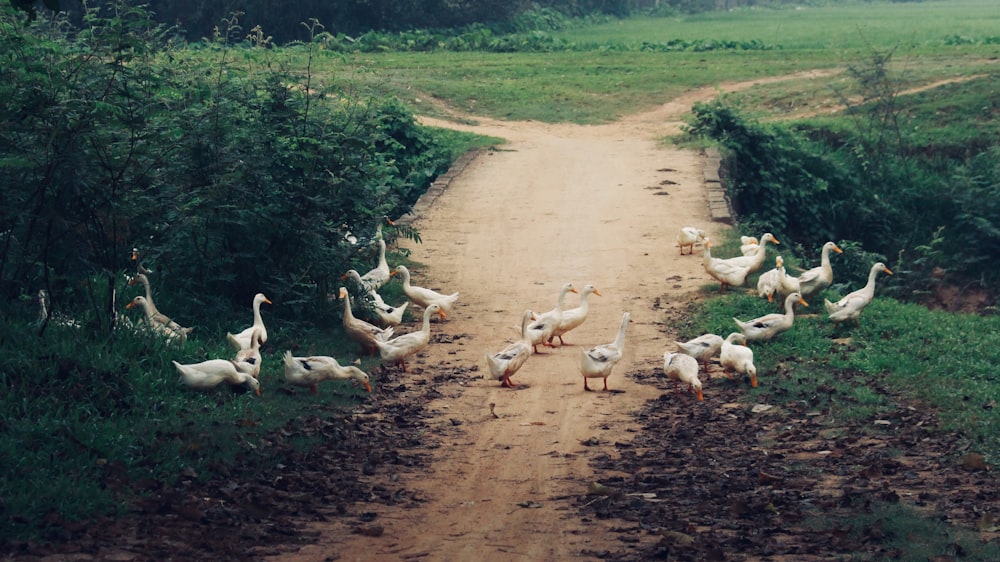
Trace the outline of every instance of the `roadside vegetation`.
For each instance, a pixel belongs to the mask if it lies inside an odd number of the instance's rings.
[[[832,299],[862,285],[872,262],[885,261],[897,275],[879,282],[878,297],[855,328],[836,329],[816,318],[757,351],[765,382],[749,396],[813,401],[844,416],[876,416],[885,398],[867,392],[862,377],[876,377],[939,410],[948,430],[957,430],[992,466],[1000,456],[1000,379],[992,368],[1000,359],[995,299],[1000,253],[1000,111],[995,96],[1000,25],[990,0],[745,10],[665,17],[572,19],[549,11],[526,13],[516,29],[475,27],[451,31],[376,32],[348,39],[311,22],[308,40],[277,47],[262,29],[243,29],[236,18],[220,22],[218,35],[194,45],[178,40],[127,1],[110,2],[104,15],[91,12],[82,31],[0,7],[0,123],[0,283],[5,321],[0,329],[0,513],[6,538],[50,538],[47,520],[80,520],[117,511],[131,499],[104,485],[109,468],[164,479],[210,472],[311,407],[333,411],[365,400],[345,383],[322,388],[318,396],[273,391],[281,377],[280,361],[265,361],[263,398],[240,392],[193,393],[177,384],[170,360],[193,362],[230,353],[222,336],[250,324],[250,301],[257,291],[270,296],[268,349],[353,357],[358,351],[341,343],[339,303],[332,299],[346,269],[368,270],[374,262],[371,243],[379,224],[389,242],[420,233],[384,223],[405,213],[432,181],[464,150],[498,141],[420,127],[415,113],[596,123],[655,105],[694,88],[820,69],[830,74],[755,88],[695,107],[683,143],[721,147],[741,234],[777,233],[786,264],[814,266],[823,241],[836,240],[846,251],[834,261],[836,284],[824,293]],[[139,292],[125,284],[135,246],[150,269],[160,308],[195,330],[180,349],[121,322],[125,303]],[[729,329],[711,320],[771,312],[764,300],[734,295],[707,300],[679,336]],[[39,319],[35,293],[46,288],[54,315]],[[972,302],[975,314],[928,310],[926,303],[953,310]],[[61,324],[59,315],[76,319],[78,328]],[[908,94],[944,79],[954,82]]]

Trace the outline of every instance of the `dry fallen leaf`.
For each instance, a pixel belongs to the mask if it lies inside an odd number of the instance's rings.
[[[600,495],[609,496],[619,491],[615,488],[603,485],[597,482],[592,482],[588,487],[587,495]]]
[[[968,470],[988,470],[988,466],[986,464],[984,456],[978,453],[968,453],[962,457],[961,466]]]
[[[694,537],[680,532],[668,530],[661,530],[660,533],[663,537],[674,544],[681,545],[692,545],[695,541]]]

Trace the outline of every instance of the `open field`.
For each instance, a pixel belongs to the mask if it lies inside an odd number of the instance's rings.
[[[647,110],[690,89],[817,69],[837,69],[866,64],[875,52],[893,51],[893,68],[900,72],[901,88],[994,72],[1000,52],[999,16],[992,2],[984,1],[903,3],[778,10],[748,10],[675,18],[636,18],[593,26],[571,28],[555,34],[580,48],[552,53],[368,53],[326,58],[321,67],[341,80],[355,81],[398,96],[421,114],[440,115],[448,109],[503,119],[585,123],[609,122],[632,112]],[[747,41],[758,40],[775,49],[690,52],[645,52],[637,46],[644,42],[664,42],[677,38],[688,40]],[[843,77],[835,76],[827,79],[786,82],[782,89],[822,107],[827,99],[836,97],[832,84],[844,90]],[[747,97],[770,95],[771,86],[746,92]]]

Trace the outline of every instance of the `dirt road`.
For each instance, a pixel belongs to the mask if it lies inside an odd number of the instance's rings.
[[[604,521],[582,521],[564,497],[584,492],[594,476],[588,462],[596,455],[614,455],[613,443],[630,440],[637,427],[631,415],[660,391],[625,377],[630,370],[657,368],[666,349],[673,349],[662,308],[684,303],[707,279],[699,254],[680,257],[674,238],[680,226],[691,225],[713,233],[724,226],[711,222],[703,179],[703,158],[695,151],[663,148],[656,139],[678,132],[681,117],[698,99],[707,99],[717,91],[712,88],[607,126],[580,126],[482,120],[475,127],[427,119],[427,123],[506,138],[510,143],[477,157],[414,222],[424,241],[410,245],[413,259],[427,268],[414,274],[414,284],[461,294],[457,309],[431,332],[456,337],[452,343],[434,343],[415,366],[424,370],[413,378],[432,376],[436,369],[457,369],[469,376],[435,388],[442,396],[428,406],[435,417],[428,422],[443,444],[433,451],[433,472],[403,476],[405,488],[417,490],[422,504],[374,509],[381,537],[353,534],[340,521],[324,525],[322,540],[281,561],[358,560],[574,560],[620,546]],[[516,339],[521,315],[526,308],[542,312],[554,307],[562,284],[596,285],[602,296],[591,296],[588,321],[565,338],[569,345],[532,356],[513,380],[523,386],[511,390],[481,376],[488,371],[484,357]],[[608,381],[611,392],[585,392],[579,369],[581,349],[613,341],[624,311],[632,313],[624,358]],[[576,295],[569,295],[566,307],[577,307]]]

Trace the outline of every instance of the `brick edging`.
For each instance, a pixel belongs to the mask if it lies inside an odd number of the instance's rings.
[[[730,202],[723,182],[720,176],[721,158],[718,149],[712,147],[705,150],[704,183],[707,193],[708,203],[713,221],[732,224],[733,220],[733,215]]]
[[[447,188],[450,184],[483,150],[479,148],[474,148],[467,151],[456,159],[445,173],[438,176],[424,194],[420,196],[409,212],[393,222],[409,225],[423,216],[434,202]]]

